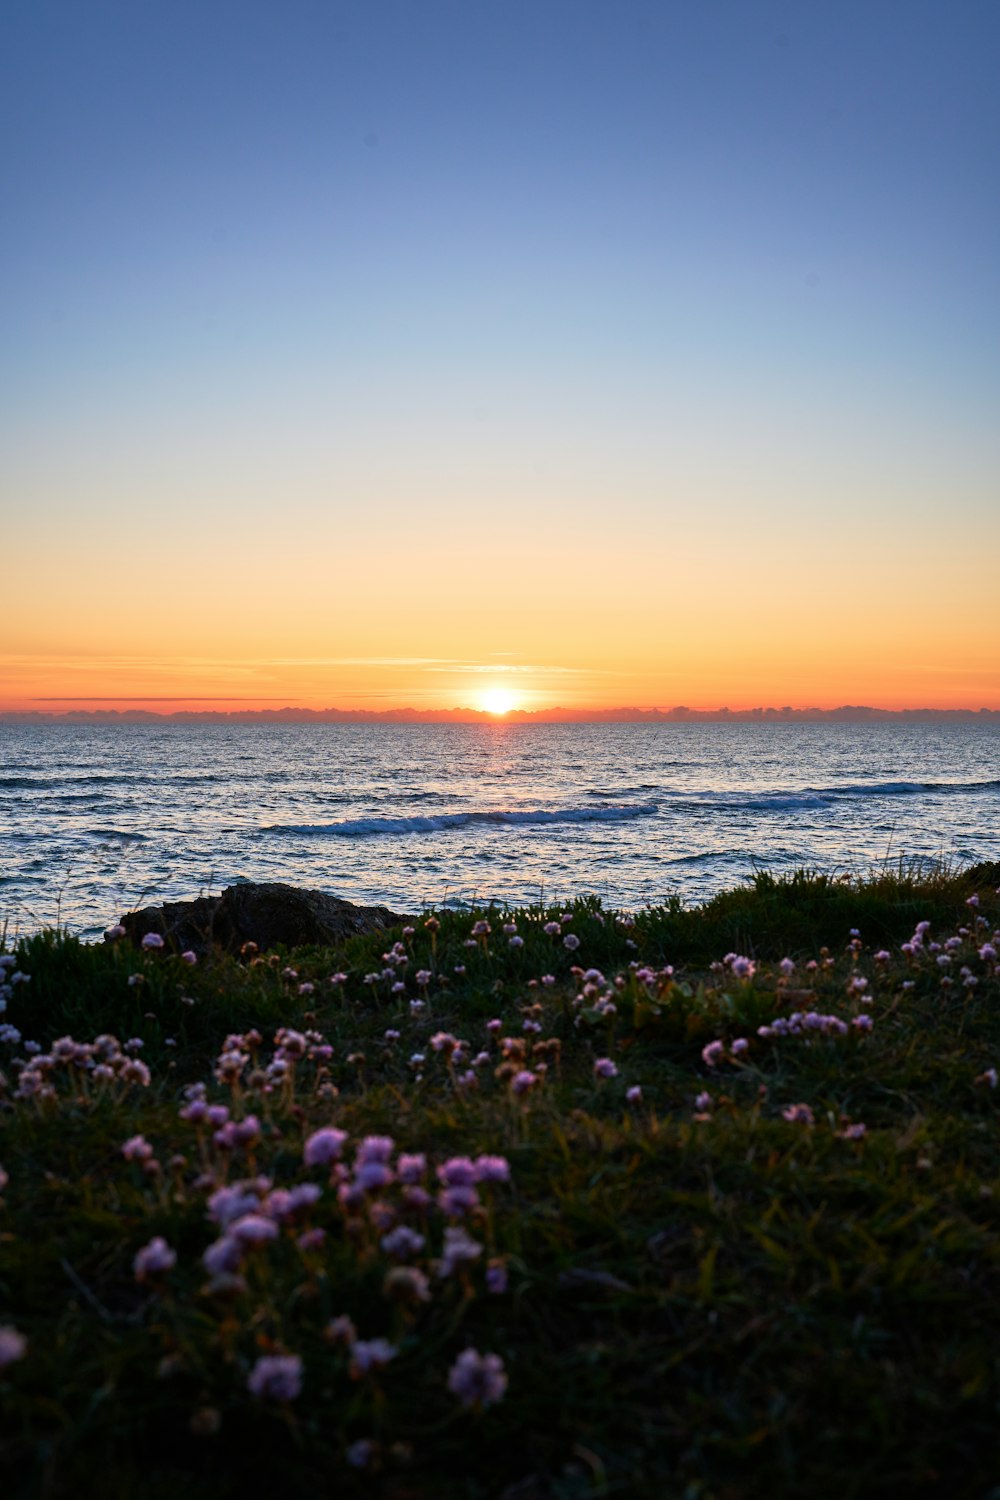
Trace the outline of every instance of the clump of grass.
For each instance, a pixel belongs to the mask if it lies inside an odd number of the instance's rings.
[[[1000,1064],[999,907],[991,872],[896,870],[861,880],[764,876],[693,911],[674,903],[628,916],[588,898],[564,908],[430,914],[400,933],[353,939],[340,949],[201,960],[41,933],[3,958],[0,1119],[0,1468],[5,1494],[191,1496],[283,1492],[423,1497],[877,1495],[893,1491],[984,1496],[995,1483],[1000,1207],[996,1074]]]

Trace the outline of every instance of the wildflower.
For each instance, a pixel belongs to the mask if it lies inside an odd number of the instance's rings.
[[[121,1148],[122,1154],[127,1161],[146,1162],[153,1156],[153,1148],[140,1133],[126,1141]]]
[[[208,1198],[207,1207],[209,1217],[224,1230],[235,1220],[258,1209],[260,1205],[258,1195],[240,1183],[221,1187]]]
[[[292,1401],[300,1395],[302,1384],[302,1360],[296,1355],[266,1355],[258,1358],[248,1378],[247,1386],[251,1394],[259,1398],[282,1402]]]
[[[160,950],[165,946],[164,939],[161,935],[155,932],[148,932],[143,938],[141,942],[141,947],[147,951]]]
[[[627,1088],[625,1097],[627,1103],[631,1106],[636,1106],[642,1102],[642,1088],[638,1085],[634,1085]]]
[[[541,977],[540,983],[541,983],[543,987],[549,988],[554,986],[556,982],[555,977],[550,974],[546,974]]]
[[[748,1038],[736,1038],[731,1045],[731,1054],[734,1056],[741,1056],[749,1051],[750,1044]]]
[[[711,1109],[713,1103],[712,1096],[707,1092],[702,1091],[698,1094],[695,1099],[696,1108],[700,1111],[705,1111]]]
[[[362,1469],[368,1468],[376,1454],[376,1446],[370,1439],[358,1439],[349,1445],[345,1453],[346,1462],[353,1468]]]
[[[354,1342],[351,1351],[350,1373],[354,1380],[374,1370],[381,1369],[397,1355],[398,1349],[383,1337],[369,1340],[358,1340]]]
[[[316,1204],[322,1195],[321,1190],[315,1183],[301,1183],[293,1186],[287,1193],[282,1213],[278,1217],[292,1218],[299,1214],[306,1212]],[[276,1195],[271,1193],[268,1200],[268,1211],[271,1212],[270,1205],[271,1201]]]
[[[419,987],[425,988],[430,984],[432,977],[431,971],[424,969],[416,971],[415,981]]]
[[[299,1250],[304,1253],[322,1248],[326,1238],[326,1231],[320,1227],[312,1227],[298,1236],[296,1243]]]
[[[384,1251],[395,1258],[405,1259],[409,1256],[417,1255],[423,1249],[425,1242],[425,1236],[404,1225],[400,1225],[384,1236],[381,1241],[381,1246]]]
[[[406,1185],[411,1185],[419,1182],[426,1173],[427,1168],[426,1157],[421,1152],[412,1154],[401,1154],[397,1161],[397,1173],[400,1182]]]
[[[782,1118],[791,1123],[798,1123],[810,1126],[814,1124],[814,1115],[809,1105],[804,1103],[788,1105],[782,1112]]]
[[[702,1058],[707,1067],[715,1067],[722,1059],[724,1055],[724,1044],[719,1040],[714,1040],[705,1046],[702,1050]]]
[[[176,1253],[161,1236],[155,1236],[134,1255],[133,1266],[136,1280],[140,1282],[152,1277],[165,1274],[173,1268],[177,1259]]]
[[[329,1343],[336,1344],[352,1345],[356,1340],[357,1332],[352,1320],[346,1315],[341,1315],[328,1322],[323,1334]]]
[[[479,1155],[474,1164],[476,1180],[480,1182],[510,1182],[510,1169],[508,1160],[504,1157],[493,1155]]]
[[[524,939],[519,935],[516,934],[508,938],[508,946],[513,949],[521,949],[524,945]]]
[[[376,1160],[358,1160],[355,1165],[354,1180],[354,1186],[363,1192],[369,1192],[388,1185],[394,1180],[394,1174],[392,1170],[386,1163]]]
[[[867,1133],[867,1126],[861,1122],[847,1125],[838,1133],[841,1139],[853,1141],[863,1139]]]
[[[27,1341],[26,1337],[10,1325],[0,1325],[0,1369],[23,1358],[27,1349]]]
[[[114,924],[105,930],[104,935],[106,941],[112,942],[117,941],[126,936],[126,928],[120,924]]]
[[[484,1408],[501,1401],[509,1383],[502,1361],[498,1355],[490,1353],[483,1355],[470,1346],[459,1355],[450,1369],[447,1382],[449,1391],[456,1396],[462,1406],[467,1408],[476,1407]]]
[[[789,956],[781,960],[778,967],[785,978],[791,977],[795,970],[795,963]]]
[[[996,1068],[991,1067],[978,1076],[974,1080],[977,1085],[983,1085],[995,1090],[998,1085],[998,1074]]]
[[[493,1035],[498,1034],[502,1029],[503,1024],[501,1019],[497,1018],[493,1018],[486,1023],[486,1030]]]
[[[214,1278],[232,1275],[239,1270],[243,1259],[243,1247],[238,1241],[227,1234],[213,1242],[207,1247],[202,1256],[202,1263],[210,1275]]]
[[[453,1157],[437,1168],[437,1177],[445,1186],[471,1186],[477,1179],[476,1167],[469,1157]]]
[[[851,1024],[857,1031],[870,1032],[873,1028],[873,1022],[871,1016],[867,1014],[860,1014],[852,1019]]]
[[[457,1267],[475,1260],[482,1254],[483,1246],[471,1237],[463,1227],[450,1227],[445,1229],[443,1251],[441,1258],[434,1264],[438,1276],[444,1278],[452,1274]]]
[[[430,1301],[431,1295],[429,1279],[423,1271],[413,1266],[400,1265],[392,1268],[387,1274],[383,1284],[383,1292],[385,1296],[401,1302],[413,1304]]]
[[[580,940],[578,936],[572,933],[567,933],[563,939],[563,946],[568,950],[573,952],[579,949],[580,945]]]
[[[512,1092],[518,1096],[527,1094],[539,1081],[537,1075],[528,1070],[519,1070],[512,1076],[510,1085]]]
[[[611,1079],[618,1075],[618,1068],[611,1058],[603,1057],[595,1061],[593,1069],[595,1077],[600,1080]]]
[[[544,925],[543,931],[547,936],[556,937],[561,935],[561,926],[559,922],[550,921]]]
[[[479,1195],[474,1187],[463,1184],[456,1184],[445,1188],[438,1196],[438,1204],[444,1214],[449,1217],[460,1217],[478,1207],[480,1202]]]
[[[485,1275],[486,1290],[491,1294],[498,1295],[505,1293],[508,1287],[508,1275],[506,1263],[500,1257],[489,1260]]]
[[[241,1245],[252,1248],[263,1245],[278,1238],[279,1230],[272,1220],[259,1213],[249,1213],[237,1219],[229,1225],[227,1233]]]
[[[327,1166],[340,1157],[348,1136],[346,1132],[334,1127],[324,1127],[311,1135],[305,1142],[303,1153],[305,1166]]]
[[[388,1162],[395,1148],[395,1141],[389,1136],[367,1136],[362,1139],[357,1149],[356,1159],[357,1163],[372,1162]]]
[[[978,908],[980,904],[980,899],[979,894],[975,893],[967,899],[965,904],[972,909]]]

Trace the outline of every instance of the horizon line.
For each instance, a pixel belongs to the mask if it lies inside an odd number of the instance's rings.
[[[724,721],[879,720],[911,719],[915,717],[976,719],[1000,717],[1000,709],[985,707],[938,707],[926,705],[898,708],[845,704],[825,709],[815,705],[695,708],[683,704],[667,708],[623,705],[611,708],[514,708],[501,712],[467,706],[419,710],[410,706],[373,709],[312,708],[288,704],[274,708],[258,707],[260,699],[176,697],[136,699],[97,699],[98,704],[120,703],[129,706],[52,709],[0,707],[0,721],[65,722],[182,721],[428,723],[464,722],[473,724]],[[183,708],[167,711],[144,708],[142,703],[171,703],[245,702],[247,708]],[[95,698],[37,698],[35,702],[82,703],[95,704]]]

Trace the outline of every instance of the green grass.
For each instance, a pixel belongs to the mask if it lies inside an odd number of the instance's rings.
[[[999,868],[881,871],[866,881],[764,876],[695,910],[672,903],[623,921],[591,899],[577,903],[563,928],[581,939],[574,953],[542,929],[567,909],[438,915],[437,934],[417,923],[399,993],[366,980],[399,933],[252,962],[220,957],[191,969],[178,958],[43,933],[22,943],[5,1021],[47,1048],[60,1036],[142,1038],[150,1085],[94,1087],[82,1069],[55,1068],[50,1099],[16,1097],[24,1044],[0,1046],[0,1162],[10,1176],[0,1209],[0,1320],[27,1335],[26,1356],[0,1370],[0,1490],[5,1496],[340,1494],[414,1500],[589,1500],[597,1496],[739,1497],[1000,1496],[1000,1091],[975,1080],[1000,1063],[1000,975],[977,951],[1000,924]],[[347,1215],[323,1171],[303,1166],[302,1140],[329,1123],[348,1132],[347,1163],[365,1134],[391,1134],[399,1151],[507,1157],[512,1181],[482,1188],[483,1207],[462,1223],[485,1250],[465,1275],[435,1275],[447,1222],[439,1208],[409,1220],[428,1240],[410,1262],[429,1275],[430,1300],[410,1308],[385,1295],[390,1260],[371,1221],[372,1199],[401,1207],[395,1184]],[[292,1229],[246,1258],[244,1291],[208,1295],[201,1255],[219,1232],[205,1216],[211,1185],[262,1174],[280,1188],[309,1180],[324,1188],[308,1222],[327,1231],[321,1250],[300,1251]],[[263,1129],[251,1156],[211,1148],[177,1112],[191,1082]],[[462,1408],[446,1382],[456,1356],[468,1346],[501,1356],[509,1382],[503,1400],[482,1410]],[[321,1032],[332,1054],[297,1066],[293,1085],[261,1092],[278,1026]],[[543,1082],[522,1099],[513,1095],[486,1025],[490,1017],[549,1065]],[[288,1403],[254,1399],[246,1385],[256,1359],[274,1351],[302,1358],[302,1395]],[[377,1375],[352,1379],[347,1350],[324,1335],[339,1314],[399,1351]],[[263,1039],[234,1093],[212,1076],[224,1037],[257,1028]],[[494,1054],[467,1091],[429,1040],[442,1030]],[[759,1038],[756,1027],[797,1010],[836,1014],[849,1034]],[[178,1254],[168,1276],[138,1284],[132,1258],[157,1234]],[[933,952],[901,952],[919,920],[938,943],[965,929],[946,971]],[[151,1144],[158,1173],[122,1159],[121,1143],[139,1133]],[[708,1068],[701,1049],[744,1036],[748,1053]],[[745,981],[719,963],[732,950],[757,962]],[[507,1290],[486,1290],[486,1259],[506,1265]],[[608,977],[582,1003],[576,965]],[[346,1460],[358,1439],[373,1443],[367,1469]],[[813,1126],[786,1122],[784,1107],[809,1104]],[[485,915],[493,932],[470,949],[472,922]],[[619,1076],[595,1079],[596,1058],[612,1058]],[[508,947],[503,922],[515,921],[524,947]],[[843,1138],[848,1121],[868,1126],[862,1141]]]

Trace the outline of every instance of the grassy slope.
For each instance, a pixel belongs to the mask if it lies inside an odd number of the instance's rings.
[[[803,877],[725,894],[699,910],[649,910],[626,928],[591,902],[573,908],[576,954],[541,929],[556,912],[513,913],[524,947],[509,949],[496,913],[486,951],[466,948],[472,918],[443,914],[435,948],[422,925],[411,940],[405,995],[363,982],[389,944],[383,939],[294,954],[295,980],[274,963],[183,962],[44,934],[22,945],[17,958],[32,982],[15,988],[5,1020],[47,1046],[59,1035],[142,1037],[153,1083],[113,1097],[95,1097],[61,1069],[56,1102],[15,1101],[0,1112],[0,1162],[11,1176],[0,1212],[0,1318],[29,1336],[28,1356],[0,1372],[0,1482],[4,1494],[206,1496],[284,1491],[422,1497],[669,1495],[704,1497],[918,1494],[999,1495],[1000,1182],[996,1092],[974,1080],[1000,1061],[1000,977],[975,952],[1000,922],[997,867],[927,879],[888,876],[860,885]],[[226,1033],[258,1027],[266,1062],[276,1025],[315,1027],[332,1045],[333,1100],[317,1093],[315,1065],[299,1068],[294,1099],[240,1092],[233,1113],[256,1112],[266,1132],[253,1161],[212,1159],[217,1179],[267,1171],[279,1185],[325,1177],[302,1166],[302,1138],[320,1124],[391,1134],[406,1152],[507,1155],[513,1183],[489,1189],[489,1215],[466,1224],[508,1267],[508,1291],[489,1295],[480,1261],[466,1279],[433,1276],[443,1219],[429,1217],[431,1300],[412,1314],[383,1295],[389,1261],[363,1216],[350,1227],[328,1188],[312,1218],[329,1232],[323,1251],[302,1255],[290,1234],[250,1258],[247,1290],[233,1301],[205,1296],[201,1254],[211,1240],[195,1129],[176,1115],[183,1085],[204,1079],[211,1099],[230,1100],[211,1068]],[[459,1092],[428,1038],[441,1029],[485,1048],[491,1016],[513,1037],[536,1005],[541,1029],[526,1041],[560,1040],[561,1062],[523,1103],[486,1066],[475,1091]],[[510,1380],[505,1400],[485,1411],[461,1411],[445,1386],[451,1361],[467,1345],[501,1354]],[[852,1018],[867,1009],[846,987],[854,975],[869,979],[871,1034],[761,1041],[755,1028],[798,1007]],[[346,1353],[323,1338],[329,1318],[349,1312],[363,1337],[389,1336],[400,1353],[377,1378],[351,1379]],[[253,1400],[246,1375],[260,1353],[285,1349],[304,1359],[304,1392],[291,1406]],[[976,890],[985,924],[944,972],[932,953],[910,960],[898,948],[922,919],[940,941],[974,918],[965,901]],[[613,1018],[575,1007],[573,963],[626,977]],[[177,1250],[179,1263],[159,1289],[135,1283],[131,1258],[156,1233]],[[164,1168],[157,1178],[122,1160],[121,1142],[141,1131]],[[707,1068],[704,1044],[749,1036],[748,1056]],[[816,1001],[785,998],[774,963],[789,953],[799,966],[788,987],[815,986]],[[708,967],[732,949],[759,960],[751,982]],[[346,1446],[362,1437],[378,1445],[367,1472],[345,1464]],[[419,968],[433,968],[427,1013],[410,1014]],[[786,1123],[781,1108],[803,1100],[814,1110],[814,1127]],[[10,1100],[23,1047],[0,1047]],[[627,977],[632,962],[676,970],[651,984]],[[595,1057],[613,1058],[620,1076],[601,1084],[592,1071]],[[869,1127],[863,1142],[840,1137],[845,1118]],[[624,1089],[637,1083],[644,1099],[629,1107]],[[861,952],[847,949],[851,928],[861,929]]]

